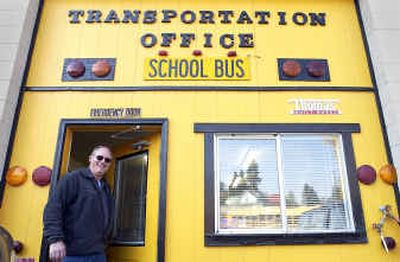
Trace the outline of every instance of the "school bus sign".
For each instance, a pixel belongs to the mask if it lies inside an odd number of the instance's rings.
[[[250,72],[249,59],[246,57],[233,58],[219,57],[193,58],[188,57],[186,58],[164,58],[157,57],[153,58],[146,58],[144,65],[144,79],[147,80],[250,80]]]

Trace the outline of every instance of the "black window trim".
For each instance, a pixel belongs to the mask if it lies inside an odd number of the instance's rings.
[[[264,124],[253,123],[243,124],[225,123],[227,124],[215,123],[194,123],[194,133],[204,133],[204,169],[205,173],[204,188],[204,234],[206,246],[230,246],[253,245],[279,245],[302,244],[311,244],[368,243],[363,212],[358,182],[356,175],[356,169],[352,139],[352,133],[360,133],[360,124],[345,123],[333,124],[308,123],[294,124],[290,123]],[[355,232],[347,233],[315,233],[285,234],[245,234],[223,235],[215,233],[215,209],[214,205],[215,201],[214,164],[214,134],[218,133],[339,133],[342,137],[344,154],[346,165],[348,183],[350,192],[352,209],[355,228]]]

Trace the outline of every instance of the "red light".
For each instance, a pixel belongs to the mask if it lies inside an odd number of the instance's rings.
[[[368,165],[363,165],[359,167],[358,167],[356,171],[357,176],[359,181],[364,184],[368,185],[374,183],[376,179],[376,172],[374,168],[372,166]]]
[[[164,50],[160,50],[158,53],[159,56],[168,56],[168,51]]]
[[[237,52],[235,51],[229,51],[227,54],[228,57],[236,57],[237,56]]]
[[[202,51],[200,50],[194,50],[192,54],[195,56],[201,56],[202,55]]]
[[[310,75],[312,77],[321,77],[325,74],[326,68],[326,66],[322,63],[318,61],[312,61],[308,63],[307,62],[306,68],[308,75]]]

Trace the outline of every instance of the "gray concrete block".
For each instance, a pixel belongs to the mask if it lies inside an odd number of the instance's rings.
[[[3,119],[4,117],[3,118],[4,109],[3,111],[5,104],[5,99],[0,99],[0,118]]]
[[[6,99],[7,93],[8,93],[9,85],[9,81],[5,80],[0,80],[0,99]]]
[[[380,54],[380,58],[383,63],[388,62],[400,62],[400,53],[399,49],[400,43],[400,29],[398,30],[386,30],[376,31],[369,37],[371,40],[370,42],[376,44],[374,49],[378,49]]]
[[[12,71],[13,63],[12,61],[6,61],[4,62],[0,62],[0,80],[8,80],[12,77],[11,76]]]
[[[396,0],[385,0],[384,4],[381,2],[374,0],[362,0],[360,1],[361,3],[365,2],[369,7],[373,13],[383,14],[385,13],[396,12],[400,12],[400,2]]]
[[[22,25],[17,25],[15,26],[0,26],[0,43],[18,43],[19,40],[21,36]]]
[[[387,79],[387,80],[389,83],[390,84],[394,83],[397,84],[397,88],[399,88],[400,80],[400,63],[398,62],[394,63],[385,63],[384,65],[386,73]],[[393,91],[397,93],[399,92]],[[400,107],[399,108],[400,110]]]
[[[21,19],[23,16],[21,17],[21,11],[23,10],[0,10],[0,25],[3,26],[18,25],[21,23]]]
[[[30,1],[28,0],[2,0],[0,3],[0,10],[8,11],[12,11],[19,10],[26,8],[27,4]]]
[[[17,44],[1,44],[0,42],[0,61],[11,61],[15,59],[15,57],[17,50]]]
[[[379,1],[373,0],[362,1],[363,2],[368,2],[370,10],[370,14],[372,17],[372,25],[374,29],[400,29],[400,20],[398,19],[398,15],[400,12],[400,2],[396,0],[385,0],[384,3]]]

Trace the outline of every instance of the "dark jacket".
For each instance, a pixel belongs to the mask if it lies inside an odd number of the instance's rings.
[[[97,253],[104,252],[107,240],[111,232],[112,224],[113,202],[109,187],[106,182],[102,178],[102,188],[99,187],[94,177],[88,168],[83,168],[67,174],[60,179],[56,189],[51,196],[45,208],[43,220],[44,224],[44,236],[48,245],[63,239],[66,246],[67,255],[87,255]]]

